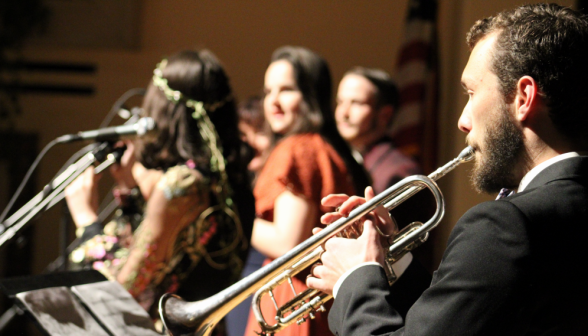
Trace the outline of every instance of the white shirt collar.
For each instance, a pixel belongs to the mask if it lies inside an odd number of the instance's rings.
[[[557,156],[547,160],[536,166],[532,169],[524,176],[519,185],[517,192],[522,192],[537,175],[546,168],[555,163],[568,158],[576,157],[581,156],[576,152],[569,152],[567,153],[561,154]]]

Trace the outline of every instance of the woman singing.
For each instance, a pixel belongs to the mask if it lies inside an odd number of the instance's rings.
[[[156,68],[143,103],[143,115],[154,118],[159,134],[153,139],[144,139],[126,143],[127,149],[120,164],[110,169],[116,183],[114,193],[120,205],[112,221],[103,226],[97,222],[97,203],[96,178],[91,167],[67,189],[67,200],[80,237],[86,241],[69,256],[73,264],[83,268],[93,267],[123,285],[152,316],[156,316],[156,306],[161,294],[173,292],[190,301],[205,298],[223,289],[238,279],[246,252],[254,215],[254,203],[247,171],[248,158],[237,127],[238,121],[234,100],[227,76],[219,62],[209,50],[196,51],[183,51],[161,62]]]

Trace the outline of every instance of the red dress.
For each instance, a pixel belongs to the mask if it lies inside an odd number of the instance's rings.
[[[254,189],[257,216],[273,223],[274,202],[281,193],[287,190],[320,206],[313,226],[320,226],[320,216],[331,209],[321,206],[320,202],[323,197],[335,193],[356,194],[351,177],[348,173],[344,162],[332,146],[325,141],[319,134],[302,134],[288,137],[278,144],[269,157],[261,173]],[[316,318],[299,325],[295,323],[275,335],[284,336],[321,336],[330,334],[327,322],[327,312],[316,314]],[[287,283],[280,286],[273,291],[276,300],[280,306],[293,298],[293,293]],[[272,302],[266,295],[262,301],[261,308],[266,320],[270,324],[274,324],[275,309]],[[309,270],[305,270],[297,275],[292,281],[298,294],[306,289],[305,280]],[[260,328],[251,310],[245,336],[256,336]],[[263,265],[272,262],[268,257]]]

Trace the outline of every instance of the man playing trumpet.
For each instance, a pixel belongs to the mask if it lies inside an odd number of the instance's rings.
[[[307,281],[308,286],[336,295],[329,317],[330,330],[339,335],[588,335],[588,320],[582,307],[588,299],[588,287],[585,283],[588,273],[585,263],[588,257],[585,239],[588,233],[588,157],[582,155],[588,146],[588,56],[588,19],[573,10],[552,4],[526,5],[476,22],[466,37],[472,53],[462,75],[462,85],[470,97],[457,126],[468,134],[466,142],[476,150],[472,181],[478,191],[491,193],[500,191],[499,200],[480,204],[470,210],[455,224],[439,269],[435,272],[431,285],[409,311],[403,328],[398,330],[394,307],[395,303],[383,267],[383,247],[374,226],[390,227],[393,223],[381,207],[365,222],[363,233],[358,239],[332,238],[325,243],[322,264],[315,267]],[[364,198],[330,195],[323,199],[323,205],[340,207],[338,211],[324,215],[322,221],[327,224],[348,215],[354,207],[365,202]],[[373,190],[367,188],[366,199],[373,198]],[[514,189],[513,195],[500,188]]]

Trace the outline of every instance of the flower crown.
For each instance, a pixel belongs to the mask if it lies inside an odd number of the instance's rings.
[[[163,77],[163,71],[167,65],[167,59],[163,59],[154,70],[153,83],[166,97],[170,101],[177,104],[181,103],[185,104],[188,108],[194,109],[192,116],[197,122],[198,128],[203,139],[211,151],[210,166],[211,172],[219,174],[220,178],[216,187],[215,193],[219,198],[219,204],[225,204],[231,208],[233,204],[231,197],[231,191],[226,172],[226,162],[222,152],[222,148],[219,137],[214,125],[208,115],[207,111],[213,112],[214,111],[233,99],[230,94],[222,100],[211,104],[204,104],[203,102],[194,100],[188,97],[181,92],[170,88],[167,79]]]
[[[157,66],[154,72],[153,81],[154,85],[158,87],[166,97],[169,100],[175,103],[183,102],[186,106],[194,109],[197,111],[202,108],[211,113],[233,99],[232,95],[228,95],[223,99],[211,104],[207,104],[188,98],[181,91],[170,89],[167,79],[163,78],[163,71],[167,65],[167,59],[163,59]],[[199,117],[193,116],[196,120]]]

